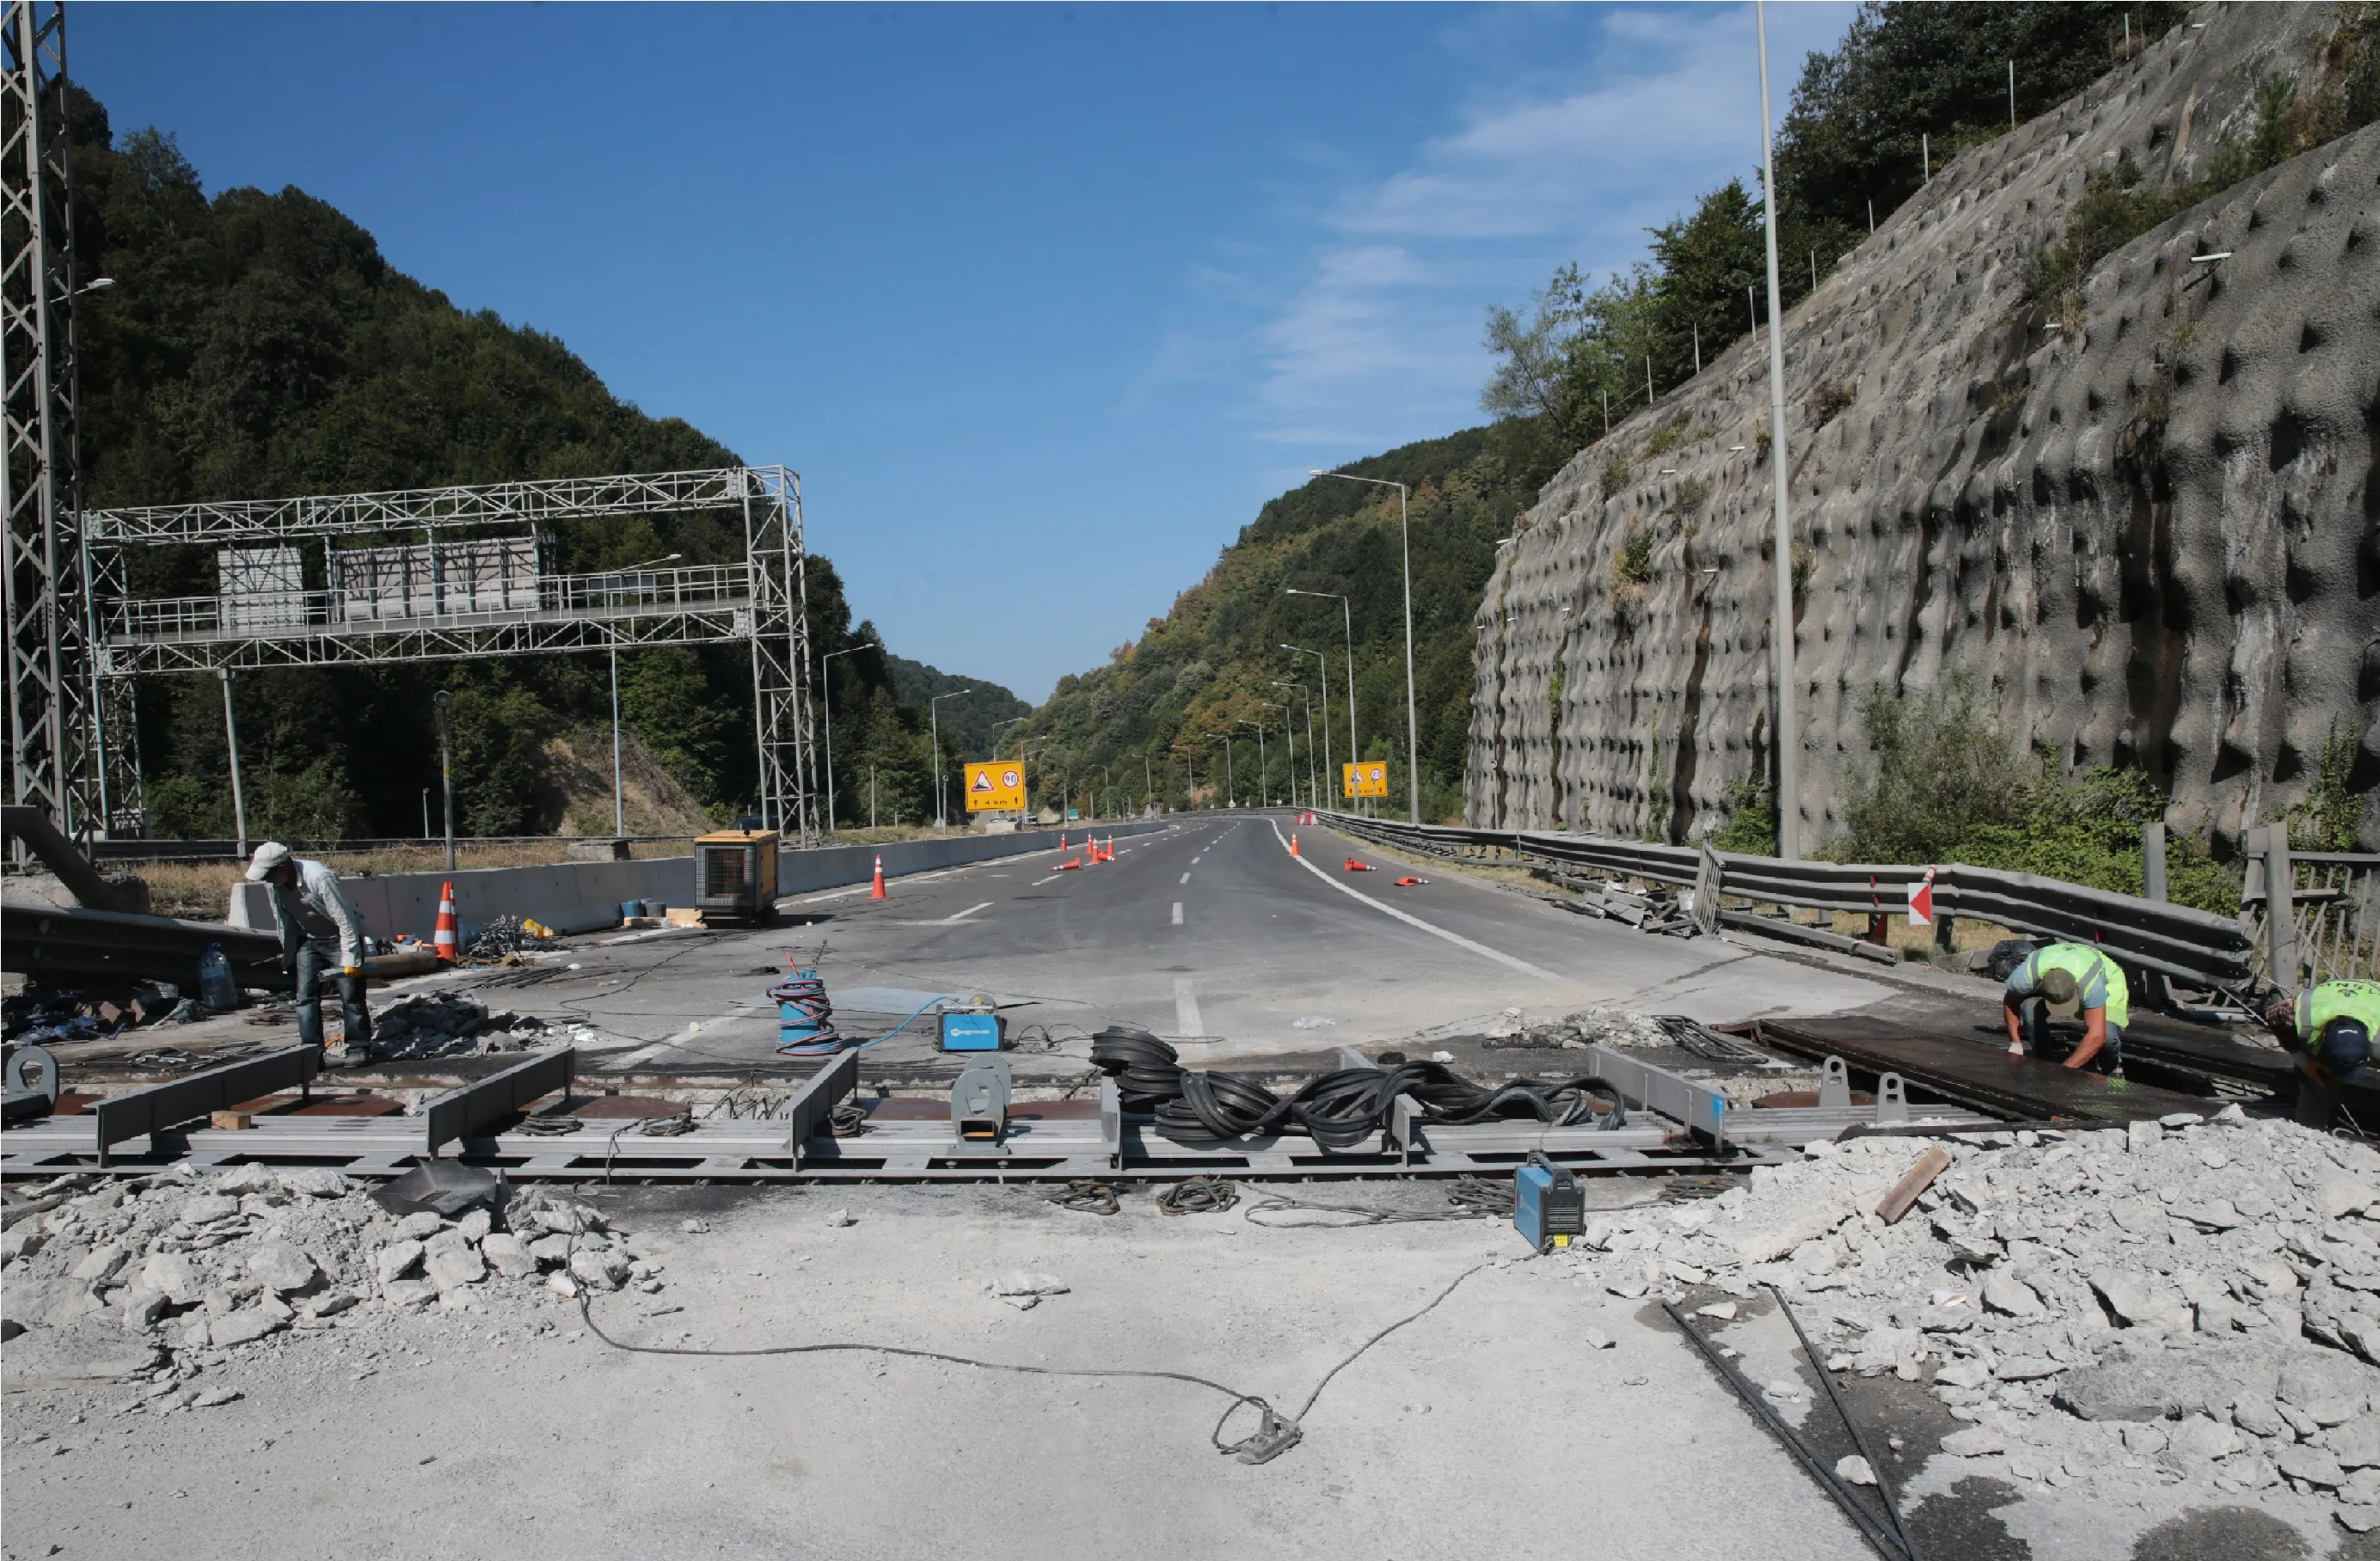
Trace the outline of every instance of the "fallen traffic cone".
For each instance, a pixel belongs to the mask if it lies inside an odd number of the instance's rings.
[[[1300,854],[1297,837],[1293,830],[1290,838],[1289,854],[1297,858]]]
[[[1396,887],[1407,887],[1424,885],[1429,880],[1415,877],[1402,877],[1393,881]]]
[[[1367,872],[1376,870],[1368,865],[1363,863],[1351,856],[1346,858],[1345,870],[1350,873],[1358,872]]]
[[[1081,858],[1075,858],[1058,864],[1056,870],[1061,871],[1074,869],[1079,869],[1084,865]]]
[[[450,879],[443,883],[433,938],[434,954],[441,962],[455,962],[459,956],[458,927],[452,884]]]
[[[885,900],[887,896],[884,876],[880,853],[877,853],[874,858],[874,870],[870,898],[874,900]]]

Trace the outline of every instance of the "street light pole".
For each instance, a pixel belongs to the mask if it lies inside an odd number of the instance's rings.
[[[1287,756],[1288,801],[1293,807],[1296,805],[1294,766],[1295,762],[1294,743],[1294,730],[1291,723],[1292,708],[1283,702],[1257,701],[1262,708],[1279,708],[1282,711]]]
[[[1311,698],[1303,688],[1302,683],[1290,683],[1275,680],[1274,685],[1296,690],[1300,696],[1308,742],[1308,807],[1319,807],[1318,775],[1315,759],[1316,753],[1311,718]]]
[[[824,719],[824,738],[826,775],[827,830],[831,834],[835,828],[835,788],[832,757],[832,686],[830,663],[834,659],[871,648],[881,649],[881,646],[870,640],[820,657],[821,704]]]
[[[1269,762],[1266,756],[1265,731],[1262,723],[1242,720],[1235,723],[1252,726],[1257,732],[1259,744],[1259,807],[1269,807]]]
[[[237,747],[229,669],[219,669],[223,690],[230,779],[234,804],[237,850],[243,858],[249,853],[241,770]]]
[[[1405,484],[1311,468],[1310,475],[1397,489],[1399,495],[1402,572],[1409,763],[1408,782],[1411,823],[1419,826],[1419,773],[1410,559],[1410,542],[1407,509],[1408,490]]]
[[[1283,643],[1281,647],[1300,654],[1311,654],[1316,656],[1318,663],[1318,685],[1322,694],[1325,717],[1323,752],[1331,752],[1334,746],[1330,734],[1330,713],[1329,708],[1327,658],[1323,653]],[[1309,747],[1311,755],[1311,738],[1309,732]]]
[[[450,873],[455,869],[455,851],[454,834],[450,716],[452,693],[441,688],[433,696],[433,702],[437,709],[440,731],[445,869]]]
[[[1764,159],[1764,230],[1770,325],[1768,345],[1774,512],[1774,604],[1771,634],[1775,683],[1778,847],[1780,858],[1800,859],[1799,779],[1799,734],[1793,697],[1794,626],[1789,462],[1787,451],[1783,359],[1777,236],[1779,209],[1771,118],[1764,0],[1757,0],[1755,10],[1758,45]]]
[[[972,692],[972,687],[929,696],[929,720],[937,818],[937,829],[947,828],[947,822],[939,741],[938,705],[941,699],[962,696]]]
[[[1231,744],[1232,741],[1227,731],[1223,736],[1226,756],[1227,776],[1226,793],[1227,806],[1236,806],[1235,781]]]

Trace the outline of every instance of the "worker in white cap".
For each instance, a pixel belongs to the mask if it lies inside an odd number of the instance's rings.
[[[370,1045],[371,1027],[364,974],[367,937],[360,914],[340,888],[335,872],[323,863],[296,858],[285,844],[269,841],[258,847],[245,876],[249,881],[268,884],[285,964],[297,979],[297,1017],[300,1042],[319,1047],[323,1045],[321,986],[325,970],[337,972],[347,1046],[360,1051]]]

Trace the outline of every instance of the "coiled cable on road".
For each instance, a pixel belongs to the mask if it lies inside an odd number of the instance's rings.
[[[1121,1212],[1118,1192],[1115,1185],[1087,1180],[1071,1180],[1060,1191],[1043,1195],[1046,1201],[1060,1208],[1102,1216],[1113,1216]]]
[[[1234,1206],[1239,1200],[1238,1188],[1228,1180],[1210,1176],[1194,1176],[1181,1182],[1170,1184],[1157,1195],[1155,1202],[1161,1215],[1173,1216],[1223,1212]]]
[[[1621,1095],[1609,1082],[1592,1074],[1549,1083],[1522,1078],[1493,1088],[1471,1083],[1436,1062],[1404,1062],[1392,1069],[1351,1068],[1322,1074],[1284,1101],[1254,1079],[1239,1073],[1182,1069],[1172,1047],[1145,1030],[1113,1024],[1094,1036],[1091,1061],[1118,1079],[1120,1095],[1126,1109],[1153,1112],[1159,1133],[1184,1147],[1211,1148],[1243,1139],[1280,1132],[1293,1123],[1323,1148],[1344,1150],[1364,1144],[1390,1123],[1399,1095],[1411,1095],[1427,1120],[1460,1125],[1527,1113],[1548,1126],[1572,1126],[1592,1121],[1606,1129],[1625,1125]]]
[[[846,1042],[831,1023],[832,1006],[826,994],[823,982],[814,968],[803,968],[769,988],[767,996],[780,1004],[780,1055],[794,1057],[827,1057],[842,1050]]]

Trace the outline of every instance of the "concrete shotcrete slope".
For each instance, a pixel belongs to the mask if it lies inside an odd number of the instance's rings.
[[[2136,765],[2172,787],[2175,823],[2229,833],[2300,798],[2332,726],[2361,737],[2357,784],[2372,767],[2380,568],[2370,475],[2380,437],[2380,127],[2347,136],[2222,192],[2115,252],[2088,277],[2081,328],[2058,329],[2022,302],[2029,260],[2058,236],[2088,174],[2129,152],[2153,184],[2200,177],[2221,138],[2253,127],[2257,87],[2273,74],[2309,80],[2330,6],[2212,6],[2058,109],[1958,159],[1859,248],[1784,324],[1798,594],[1795,680],[1803,718],[1804,841],[1829,833],[1847,761],[1862,751],[1858,701],[1873,686],[1926,686],[1955,666],[1997,683],[2010,729],[2079,765]],[[1547,487],[1488,587],[1481,609],[1466,806],[1471,823],[1635,835],[1718,817],[1729,784],[1768,769],[1771,499],[1765,341],[1755,337],[1581,454]],[[1622,583],[1614,564],[1634,537],[1651,538],[1649,579]],[[1615,462],[1631,475],[1604,492]]]

